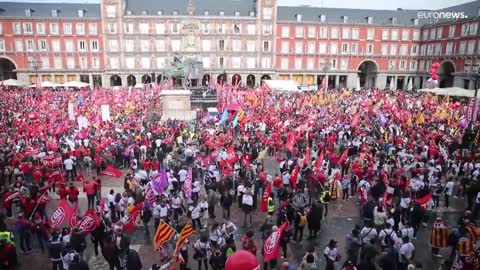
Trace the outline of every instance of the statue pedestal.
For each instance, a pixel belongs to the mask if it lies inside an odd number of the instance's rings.
[[[184,121],[191,121],[196,119],[196,111],[191,111],[191,100],[190,102],[191,91],[187,90],[162,90],[160,94],[162,98],[162,116],[161,121],[166,121],[169,119],[174,119]]]

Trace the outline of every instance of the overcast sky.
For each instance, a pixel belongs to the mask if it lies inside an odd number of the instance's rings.
[[[439,9],[455,5],[471,2],[471,0],[359,0],[304,0],[278,0],[279,5],[287,5],[291,6],[302,5],[308,5],[322,7],[351,8],[376,9],[395,9],[399,8],[408,9]],[[97,3],[101,0],[4,0],[2,1],[15,2],[60,2],[67,3],[69,2],[74,3]],[[238,0],[242,2],[247,0]],[[171,2],[175,0],[167,0]],[[201,0],[193,0],[196,1],[203,1]]]

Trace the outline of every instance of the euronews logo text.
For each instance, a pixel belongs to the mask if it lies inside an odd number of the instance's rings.
[[[469,17],[464,13],[466,12],[436,12],[426,11],[422,11],[417,13],[417,18],[422,19],[465,19]]]

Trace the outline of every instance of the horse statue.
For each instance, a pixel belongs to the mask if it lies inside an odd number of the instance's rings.
[[[177,53],[174,57],[174,61],[169,65],[164,68],[161,72],[164,77],[164,80],[170,80],[174,78],[178,80],[180,79],[184,88],[191,85],[191,80],[188,76],[195,67],[195,65],[199,63],[198,60],[192,58],[188,58],[182,61],[180,57]]]

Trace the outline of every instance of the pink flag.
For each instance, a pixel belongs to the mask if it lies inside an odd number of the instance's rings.
[[[58,205],[57,208],[52,215],[49,220],[49,223],[52,228],[57,228],[61,226],[65,220],[70,220],[72,214],[72,210],[70,206],[66,200],[61,200]]]
[[[111,166],[106,167],[106,169],[101,172],[100,175],[112,176],[113,177],[120,178],[123,174],[123,172],[116,168],[110,165]]]
[[[316,170],[320,170],[321,167],[324,159],[324,152],[323,149],[320,155],[316,160],[315,165]]]
[[[192,190],[193,179],[192,172],[192,168],[189,168],[187,177],[186,178],[184,182],[184,186],[183,187],[185,194],[185,195],[187,198],[191,198]]]
[[[89,233],[93,231],[100,223],[100,218],[92,209],[88,209],[85,214],[78,222],[76,226],[82,231],[88,234]]]
[[[339,165],[347,158],[349,150],[349,148],[347,148],[344,152],[339,159],[337,163],[337,165]]]

